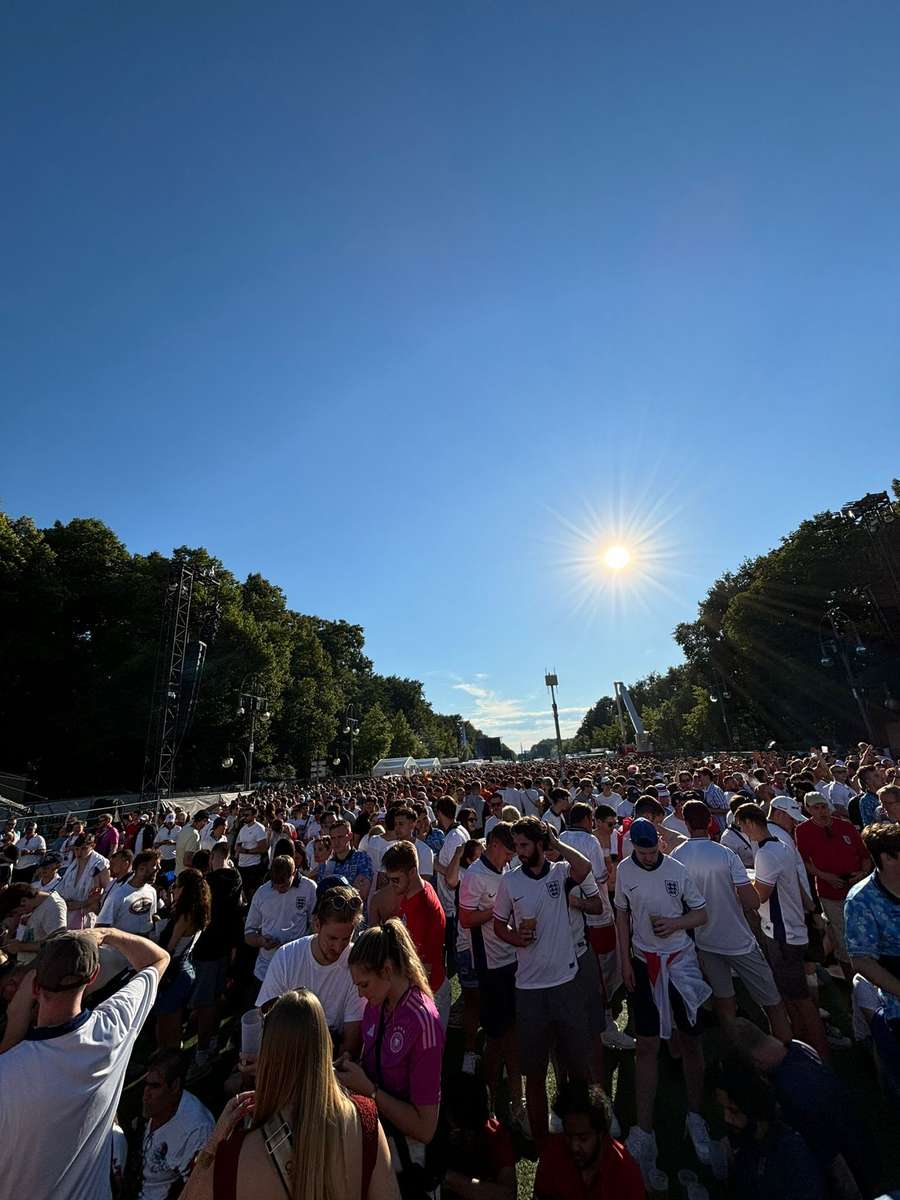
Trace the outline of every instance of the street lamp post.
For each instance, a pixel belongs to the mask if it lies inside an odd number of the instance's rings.
[[[253,690],[259,688],[258,677],[254,675],[244,677],[238,696],[237,716],[244,716],[249,708],[250,718],[250,725],[248,750],[245,756],[245,776],[244,785],[249,790],[251,786],[253,759],[255,747],[255,724],[258,712],[262,720],[268,720],[271,715],[268,705],[268,698],[264,693]]]
[[[870,743],[874,743],[875,738],[864,697],[858,686],[848,649],[848,644],[858,659],[867,652],[855,624],[836,603],[830,602],[826,608],[820,623],[819,641],[820,645],[820,662],[822,666],[828,668],[834,665],[835,655],[840,659],[851,695],[856,703]],[[824,630],[827,624],[828,633]]]
[[[563,747],[558,715],[558,708],[556,694],[556,689],[558,686],[558,677],[555,671],[545,673],[545,683],[550,693],[560,768],[561,775],[563,770]]]
[[[360,722],[356,715],[356,709],[354,705],[350,705],[346,712],[344,725],[342,733],[349,738],[349,774],[352,779],[354,772],[354,744],[360,730]],[[334,759],[334,765],[339,766],[341,759],[340,751]]]

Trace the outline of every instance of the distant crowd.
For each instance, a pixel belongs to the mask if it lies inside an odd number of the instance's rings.
[[[284,1200],[394,1199],[514,1200],[523,1193],[522,1160],[536,1164],[527,1186],[539,1200],[721,1194],[749,1200],[870,1200],[896,1180],[869,1113],[895,1110],[900,1090],[900,778],[892,758],[863,743],[845,756],[762,752],[691,761],[632,754],[558,762],[463,765],[448,775],[265,785],[216,805],[73,817],[51,830],[43,820],[9,818],[0,836],[0,1194],[32,1200]],[[846,1084],[842,1055],[862,1064],[866,1090]]]

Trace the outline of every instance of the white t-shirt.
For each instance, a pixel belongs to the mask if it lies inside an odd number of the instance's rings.
[[[227,839],[224,834],[215,837],[212,832],[212,827],[209,823],[201,833],[200,840],[200,849],[207,851],[211,851],[216,844],[227,843]]]
[[[616,909],[630,912],[632,943],[636,949],[644,952],[669,954],[692,945],[687,930],[677,930],[667,937],[658,937],[653,930],[651,916],[678,918],[684,915],[685,906],[689,909],[703,908],[706,903],[685,867],[670,856],[661,854],[657,866],[649,869],[639,865],[632,856],[624,859],[618,864],[614,897]]]
[[[521,810],[525,816],[541,817],[541,792],[535,788],[520,790],[519,795],[521,802]]]
[[[434,853],[430,847],[422,840],[416,837],[414,844],[417,852],[419,873],[421,877],[431,879],[434,875]]]
[[[153,846],[158,849],[162,860],[167,861],[174,860],[176,852],[176,844],[180,831],[174,823],[162,825],[154,837]],[[165,845],[161,843],[171,841],[173,845]]]
[[[745,868],[749,869],[753,867],[755,855],[755,846],[741,831],[730,825],[721,833],[720,844],[731,850],[738,856]]]
[[[6,1148],[2,1173],[4,1195],[26,1197],[30,1200],[111,1200],[110,1174],[112,1145],[112,1129],[132,1048],[156,998],[159,976],[154,968],[146,968],[95,1009],[87,1009],[65,1025],[36,1030],[2,1057],[3,1078],[16,1084],[0,1088],[0,1145]],[[9,1154],[11,1146],[28,1152]],[[36,1121],[35,1114],[43,1114],[45,1119]]]
[[[608,870],[603,848],[595,837],[585,830],[567,830],[560,837],[561,842],[569,845],[590,860],[592,877],[598,886],[603,905],[603,911],[598,914],[575,914],[580,917],[584,916],[588,927],[600,927],[610,925],[614,919],[607,888]],[[596,894],[593,890],[583,893],[589,898]]]
[[[590,915],[569,906],[568,911],[571,931],[577,959],[587,950],[586,922]],[[580,884],[571,887],[568,894],[581,898],[591,899],[600,894],[600,890],[592,872],[589,872],[584,881]]]
[[[347,947],[336,963],[323,966],[316,961],[311,947],[314,937],[310,935],[289,943],[275,951],[269,965],[257,1001],[259,1007],[290,990],[304,987],[314,992],[323,1007],[328,1025],[333,1032],[340,1033],[346,1023],[361,1022],[365,1004],[360,998],[353,982],[348,963],[351,946]]]
[[[448,830],[438,855],[438,861],[444,868],[449,865],[459,846],[471,840],[468,833],[462,826],[453,826]],[[437,893],[447,916],[454,916],[456,911],[454,891],[447,886],[444,876],[436,875]]]
[[[497,790],[502,794],[504,806],[510,805],[518,809],[521,814],[525,815],[523,800],[523,792],[514,787],[504,787]]]
[[[482,856],[466,870],[460,883],[459,902],[461,907],[475,911],[483,911],[493,908],[500,880],[507,871],[499,872]],[[467,930],[471,946],[473,963],[476,970],[496,969],[514,962],[516,958],[515,948],[500,940],[494,932],[492,919],[485,923]]]
[[[65,930],[67,926],[67,906],[65,901],[53,892],[33,910],[26,922],[21,923],[17,932],[17,938],[23,930],[31,931],[26,940],[42,940],[57,932]],[[19,952],[17,956],[21,964],[31,963],[37,957],[36,953]]]
[[[42,836],[36,834],[28,838],[23,837],[16,843],[19,855],[16,865],[17,870],[35,867],[40,859],[46,851],[46,842]]]
[[[186,1183],[194,1159],[203,1146],[215,1124],[212,1114],[194,1095],[184,1090],[177,1110],[170,1120],[154,1130],[150,1130],[150,1121],[146,1122],[143,1140],[143,1179],[139,1200],[167,1200],[173,1185]]]
[[[565,815],[561,813],[558,814],[549,809],[546,813],[543,818],[546,823],[551,826],[560,834],[565,827]]]
[[[193,854],[201,848],[201,837],[199,831],[194,828],[192,824],[188,824],[180,831],[176,844],[176,871],[180,873],[185,866],[185,859],[187,854]]]
[[[245,933],[258,933],[277,940],[283,945],[305,936],[308,931],[312,912],[315,905],[317,892],[315,882],[299,875],[295,880],[296,886],[292,886],[284,893],[278,893],[271,882],[265,883],[255,892],[249,908],[245,924]],[[255,977],[261,981],[265,979],[268,966],[276,951],[259,948],[254,971]]]
[[[687,868],[695,884],[707,903],[708,922],[694,931],[696,945],[698,949],[721,955],[743,955],[753,952],[758,944],[748,925],[735,891],[737,886],[750,885],[746,869],[733,851],[704,837],[691,839],[684,843],[674,852],[673,857]]]
[[[768,821],[767,828],[770,836],[777,838],[791,853],[799,883],[802,891],[811,898],[812,894],[806,868],[802,858],[790,833],[774,822]],[[758,845],[753,842],[754,856]]]
[[[770,937],[779,942],[801,946],[806,945],[808,940],[802,896],[794,862],[790,849],[779,840],[774,838],[759,845],[755,857],[755,877],[758,882],[773,885],[773,890],[768,900],[759,905],[763,931]]]
[[[620,821],[633,815],[634,807],[634,803],[626,799],[619,798],[614,806],[617,814]]]
[[[128,883],[120,884],[116,883],[109,890],[99,913],[98,924],[102,926],[110,926],[128,932],[148,937],[154,927],[153,917],[157,914],[158,896],[154,887],[149,883],[137,888]]]
[[[238,832],[235,844],[238,851],[249,846],[254,846],[266,839],[266,828],[260,823],[256,821],[248,825],[243,826]],[[238,853],[237,867],[244,868],[258,866],[262,861],[259,854]]]
[[[523,919],[536,918],[535,940],[526,946],[516,949],[517,962],[516,987],[525,990],[558,986],[571,980],[577,972],[575,949],[571,931],[565,884],[569,874],[569,864],[565,861],[552,863],[547,859],[538,878],[519,867],[504,874],[499,884],[494,905],[495,918],[507,924],[512,917],[517,927]]]
[[[369,834],[360,841],[359,848],[368,854],[372,862],[375,877],[381,869],[381,864],[384,853],[390,844],[382,835],[374,834]]]
[[[676,816],[674,812],[664,818],[662,824],[664,828],[673,832],[685,839],[690,839],[690,832],[684,820]]]

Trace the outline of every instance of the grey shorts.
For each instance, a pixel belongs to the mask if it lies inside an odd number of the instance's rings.
[[[585,1071],[590,1072],[591,1046],[590,1034],[587,1028],[582,989],[575,976],[570,982],[553,987],[530,989],[516,988],[516,1023],[519,1036],[520,1065],[524,1075],[545,1077],[548,1068],[551,1045],[555,1045],[561,1064],[577,1077],[585,1077]]]
[[[214,1006],[224,994],[227,977],[228,957],[206,961],[194,961],[196,980],[189,1004],[191,1009]]]
[[[602,1034],[606,1027],[606,1014],[602,990],[602,982],[596,956],[589,948],[577,958],[578,970],[575,981],[579,987],[587,1016],[588,1027],[593,1034]]]
[[[735,994],[732,976],[732,971],[740,978],[753,1000],[762,1007],[772,1007],[780,1003],[781,997],[771,969],[758,944],[750,952],[740,955],[725,955],[702,950],[697,950],[702,972],[713,989],[714,997],[718,999],[732,998]]]
[[[796,945],[779,942],[765,935],[765,952],[780,994],[785,1000],[798,1001],[808,999],[810,994],[806,980],[804,957],[808,945]]]

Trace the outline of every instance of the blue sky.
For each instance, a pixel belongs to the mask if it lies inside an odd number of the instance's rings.
[[[897,471],[900,358],[900,11],[894,3],[761,5],[483,2],[446,4],[17,4],[0,16],[3,188],[1,507],[43,522],[92,514],[109,522],[133,551],[202,543],[239,575],[257,569],[284,588],[293,608],[363,623],[377,669],[420,677],[439,711],[460,711],[517,747],[551,731],[542,673],[555,665],[566,732],[615,678],[633,679],[678,660],[671,633],[721,571],[772,545],[803,517],[887,484]],[[590,563],[612,541],[633,546],[636,565],[616,579]]]

